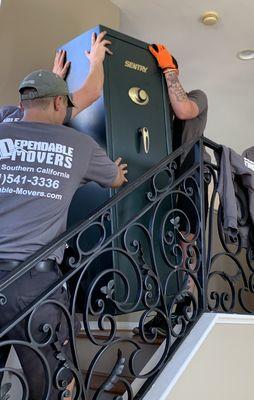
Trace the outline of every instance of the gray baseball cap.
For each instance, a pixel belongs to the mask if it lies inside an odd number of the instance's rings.
[[[68,107],[75,107],[68,89],[66,82],[60,77],[56,74],[51,71],[45,70],[38,70],[32,72],[24,78],[21,82],[19,86],[20,100],[32,100],[38,98],[52,97],[59,96],[67,96],[68,100]],[[23,90],[28,88],[32,88],[37,91],[23,94]]]

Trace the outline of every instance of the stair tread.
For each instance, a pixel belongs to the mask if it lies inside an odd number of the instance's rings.
[[[147,345],[151,343],[147,343],[143,341],[140,335],[134,335],[132,331],[128,330],[117,330],[116,334],[115,339],[122,338],[130,339],[138,343]],[[109,330],[92,330],[91,332],[94,338],[98,340],[101,339],[101,340],[105,339],[109,336],[110,332]],[[152,345],[160,345],[165,339],[164,337],[158,336],[157,336],[156,340],[152,343],[150,344]],[[85,332],[86,331],[81,331],[77,336],[77,338],[82,339],[88,339],[89,341],[89,338]]]

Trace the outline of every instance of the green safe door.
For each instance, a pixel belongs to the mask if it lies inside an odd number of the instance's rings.
[[[104,63],[105,80],[102,98],[80,114],[69,124],[74,128],[91,136],[105,149],[109,157],[113,160],[120,156],[128,165],[128,181],[133,182],[158,163],[167,155],[171,153],[172,145],[170,116],[167,92],[164,78],[148,48],[147,44],[102,26],[97,27],[79,36],[61,47],[67,51],[67,59],[71,61],[71,68],[67,80],[68,85],[71,91],[77,90],[82,84],[89,71],[89,63],[84,54],[84,50],[90,49],[92,32],[107,31],[107,38],[113,43],[109,46],[114,55],[106,55]],[[78,191],[73,200],[69,214],[69,226],[85,218],[108,199],[115,191],[102,188],[94,183],[89,183]],[[138,213],[147,205],[147,193],[152,190],[150,182],[143,184],[140,188],[127,196],[113,211],[112,218],[109,224],[109,228],[113,233]],[[113,252],[96,261],[91,275],[86,280],[92,279],[96,274],[106,268],[116,268],[127,274],[135,287],[135,272],[131,278],[132,269],[125,257]],[[137,241],[143,242],[143,252],[147,254],[147,263],[151,263],[150,253],[139,232],[133,234]],[[92,232],[90,237],[86,237],[84,247],[89,248],[89,240],[94,241]],[[116,279],[116,292],[121,293],[121,284]],[[149,214],[138,221],[146,225]],[[116,247],[120,246],[120,239],[113,242]],[[165,267],[162,261],[161,266],[163,275]]]

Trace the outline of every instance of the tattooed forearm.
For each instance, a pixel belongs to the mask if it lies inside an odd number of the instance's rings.
[[[165,74],[168,90],[170,93],[175,95],[177,100],[182,102],[184,101],[188,101],[188,99],[187,95],[181,85],[175,72],[176,71],[169,71],[169,72]]]

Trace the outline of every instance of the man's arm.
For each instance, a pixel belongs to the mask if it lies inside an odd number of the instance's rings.
[[[91,51],[86,51],[85,54],[90,62],[90,68],[89,73],[84,83],[81,88],[73,93],[73,101],[76,107],[73,108],[71,117],[74,117],[80,112],[89,106],[101,96],[104,81],[104,77],[103,62],[105,58],[106,53],[112,55],[112,53],[107,47],[111,42],[105,39],[106,31],[99,33],[98,38],[93,32],[91,46]]]
[[[86,135],[82,135],[83,139],[87,141],[84,144],[87,149],[91,148],[91,152],[89,158],[88,166],[87,166],[85,175],[81,183],[86,183],[90,181],[96,182],[103,187],[118,188],[127,182],[126,173],[127,175],[127,164],[121,164],[122,158],[118,157],[114,163],[107,155],[104,149],[103,149],[90,137]]]
[[[189,99],[180,82],[178,78],[179,73],[177,61],[175,59],[165,46],[161,44],[154,44],[149,46],[149,50],[156,59],[165,76],[166,81],[168,90],[168,93],[173,110],[178,119],[185,120],[192,119],[198,116],[200,111],[198,105],[193,101]]]
[[[170,98],[170,102],[176,117],[182,120],[187,120],[195,118],[199,115],[199,109],[197,104],[193,101],[189,99],[180,82],[178,78],[178,72],[175,70],[165,70],[164,73],[167,85],[169,98]]]

